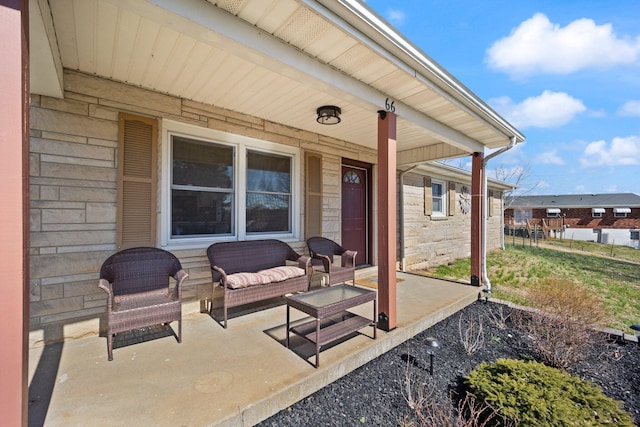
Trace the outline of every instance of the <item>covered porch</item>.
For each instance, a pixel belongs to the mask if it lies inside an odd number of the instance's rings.
[[[29,354],[29,421],[35,425],[86,425],[105,423],[112,425],[148,425],[165,426],[188,425],[232,426],[256,424],[407,340],[477,299],[481,290],[477,287],[402,273],[397,273],[398,328],[390,332],[378,331],[378,338],[372,341],[370,328],[364,328],[360,334],[323,350],[320,355],[321,363],[319,369],[313,368],[314,348],[292,338],[292,349],[285,348],[285,306],[281,301],[269,307],[231,318],[229,329],[225,330],[206,313],[194,313],[183,316],[183,341],[179,345],[172,335],[115,349],[114,360],[108,363],[106,355],[106,338],[94,336],[32,349]],[[305,314],[292,310],[292,319],[301,319]],[[354,311],[363,310],[370,315],[370,305],[364,305]]]
[[[305,239],[316,233],[341,241],[340,168],[345,159],[369,164],[372,173],[367,243],[379,275],[381,327],[391,337],[410,334],[400,296],[408,280],[396,286],[398,174],[426,161],[472,156],[471,227],[472,282],[481,283],[482,209],[485,150],[498,149],[520,142],[525,138],[479,98],[359,0],[0,0],[0,36],[4,61],[0,65],[0,88],[6,95],[0,126],[4,148],[0,177],[6,184],[0,249],[6,274],[0,311],[9,327],[0,334],[2,360],[10,373],[0,389],[0,408],[13,423],[26,423],[27,371],[38,371],[40,363],[27,360],[29,333],[59,329],[67,324],[86,320],[91,334],[104,312],[104,303],[95,286],[100,263],[115,251],[132,244],[158,246],[176,253],[190,273],[185,299],[197,304],[199,289],[211,287],[204,249],[214,240],[242,240],[262,237],[252,233],[247,220],[247,153],[256,152],[290,158],[287,216],[289,223],[271,237],[285,240],[303,252]],[[190,239],[173,232],[171,170],[173,136],[234,148],[234,185],[229,187],[232,229]],[[125,160],[141,160],[150,167],[145,196],[126,200],[145,200],[148,215],[129,232],[122,218],[122,166]],[[133,115],[148,129],[148,151],[137,157],[123,155],[122,121]],[[320,190],[309,199],[307,157],[311,153],[322,158]],[[341,122],[330,127],[320,123],[316,113],[321,106],[335,106],[341,110]],[[62,366],[67,349],[86,342],[60,344],[62,360],[46,353],[43,360]],[[323,369],[344,370],[341,359],[331,362],[330,350],[325,351]],[[431,295],[412,295],[404,303],[418,302],[427,309]],[[152,382],[151,368],[138,370],[142,382]],[[177,360],[188,355],[183,346],[173,345]],[[161,384],[158,395],[169,394],[173,384]],[[141,224],[149,227],[142,240],[135,240]],[[243,333],[232,333],[226,339],[243,341]],[[57,408],[58,395],[54,392],[50,408]],[[277,338],[269,337],[269,344],[282,347]],[[68,383],[63,376],[53,389]],[[110,411],[119,408],[109,400]],[[310,215],[312,205],[320,215]],[[217,341],[203,333],[212,345]]]

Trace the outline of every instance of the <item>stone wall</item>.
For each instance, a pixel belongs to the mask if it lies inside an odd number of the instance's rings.
[[[71,71],[64,71],[65,99],[32,95],[30,172],[31,186],[31,260],[30,307],[32,342],[50,341],[96,333],[101,315],[105,312],[106,294],[97,288],[99,268],[104,260],[116,250],[116,192],[118,129],[118,113],[124,112],[181,122],[284,144],[319,153],[323,155],[323,234],[327,237],[340,240],[340,196],[341,158],[345,157],[371,163],[376,163],[376,151],[344,142],[207,105]],[[185,312],[201,309],[197,302],[211,296],[211,278],[204,248],[174,251],[189,274],[183,293],[186,303]],[[307,250],[302,237],[291,245],[302,254]]]
[[[406,269],[410,271],[418,271],[423,270],[452,262],[457,259],[469,257],[471,253],[471,212],[464,213],[460,207],[461,191],[463,186],[470,190],[470,184],[453,180],[456,188],[455,203],[455,213],[441,218],[425,215],[424,179],[425,175],[411,172],[404,176],[404,201],[405,211],[404,220],[405,228],[404,232],[405,240],[404,244]],[[501,198],[499,192],[494,191],[494,197],[489,199],[493,206],[492,210],[493,216],[488,216],[487,231],[487,247],[489,251],[501,247]],[[432,175],[432,178],[448,181],[453,179]]]

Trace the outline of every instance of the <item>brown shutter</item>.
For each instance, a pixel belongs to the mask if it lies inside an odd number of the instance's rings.
[[[156,199],[157,123],[155,119],[121,113],[119,119],[118,174],[117,227],[117,241],[118,249],[140,246],[155,246]]]
[[[306,162],[305,215],[305,234],[306,238],[322,235],[322,158],[319,154],[306,152]]]
[[[433,210],[432,193],[432,182],[431,177],[427,176],[424,179],[424,214],[428,216],[428,215],[432,215]]]
[[[448,185],[448,215],[450,216],[454,216],[456,211],[456,186],[455,182],[449,180]]]

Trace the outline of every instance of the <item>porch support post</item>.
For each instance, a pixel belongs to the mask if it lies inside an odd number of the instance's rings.
[[[483,177],[485,172],[483,162],[484,154],[479,152],[474,152],[472,156],[471,209],[471,276],[470,280],[472,285],[479,286],[482,282],[482,236],[484,224],[482,219],[483,217],[482,211],[483,207]]]
[[[378,126],[378,308],[378,328],[389,332],[397,327],[396,286],[396,203],[396,114],[385,111],[378,111]]]
[[[28,31],[28,0],[0,0],[0,148],[2,152],[0,159],[0,179],[3,199],[0,205],[0,269],[3,273],[0,288],[0,361],[2,368],[2,379],[0,383],[0,410],[1,424],[9,426],[26,426],[28,410],[28,327],[29,265],[28,258],[29,220],[28,205],[29,201],[28,160],[29,136]]]

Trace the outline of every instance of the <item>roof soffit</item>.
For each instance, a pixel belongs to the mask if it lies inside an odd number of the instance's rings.
[[[346,31],[316,10],[324,7],[318,2],[307,0],[209,0],[214,6],[198,0],[70,0],[52,5],[59,36],[64,67],[215,105],[290,126],[375,148],[377,110],[383,109],[386,98],[393,99],[398,117],[398,149],[406,151],[443,143],[462,155],[488,147],[504,145],[509,139],[489,121],[480,119],[417,77],[414,70],[379,50],[380,46],[361,42],[364,35]],[[326,103],[340,105],[349,126],[319,127],[312,118],[316,107]],[[182,68],[169,62],[173,57]]]

